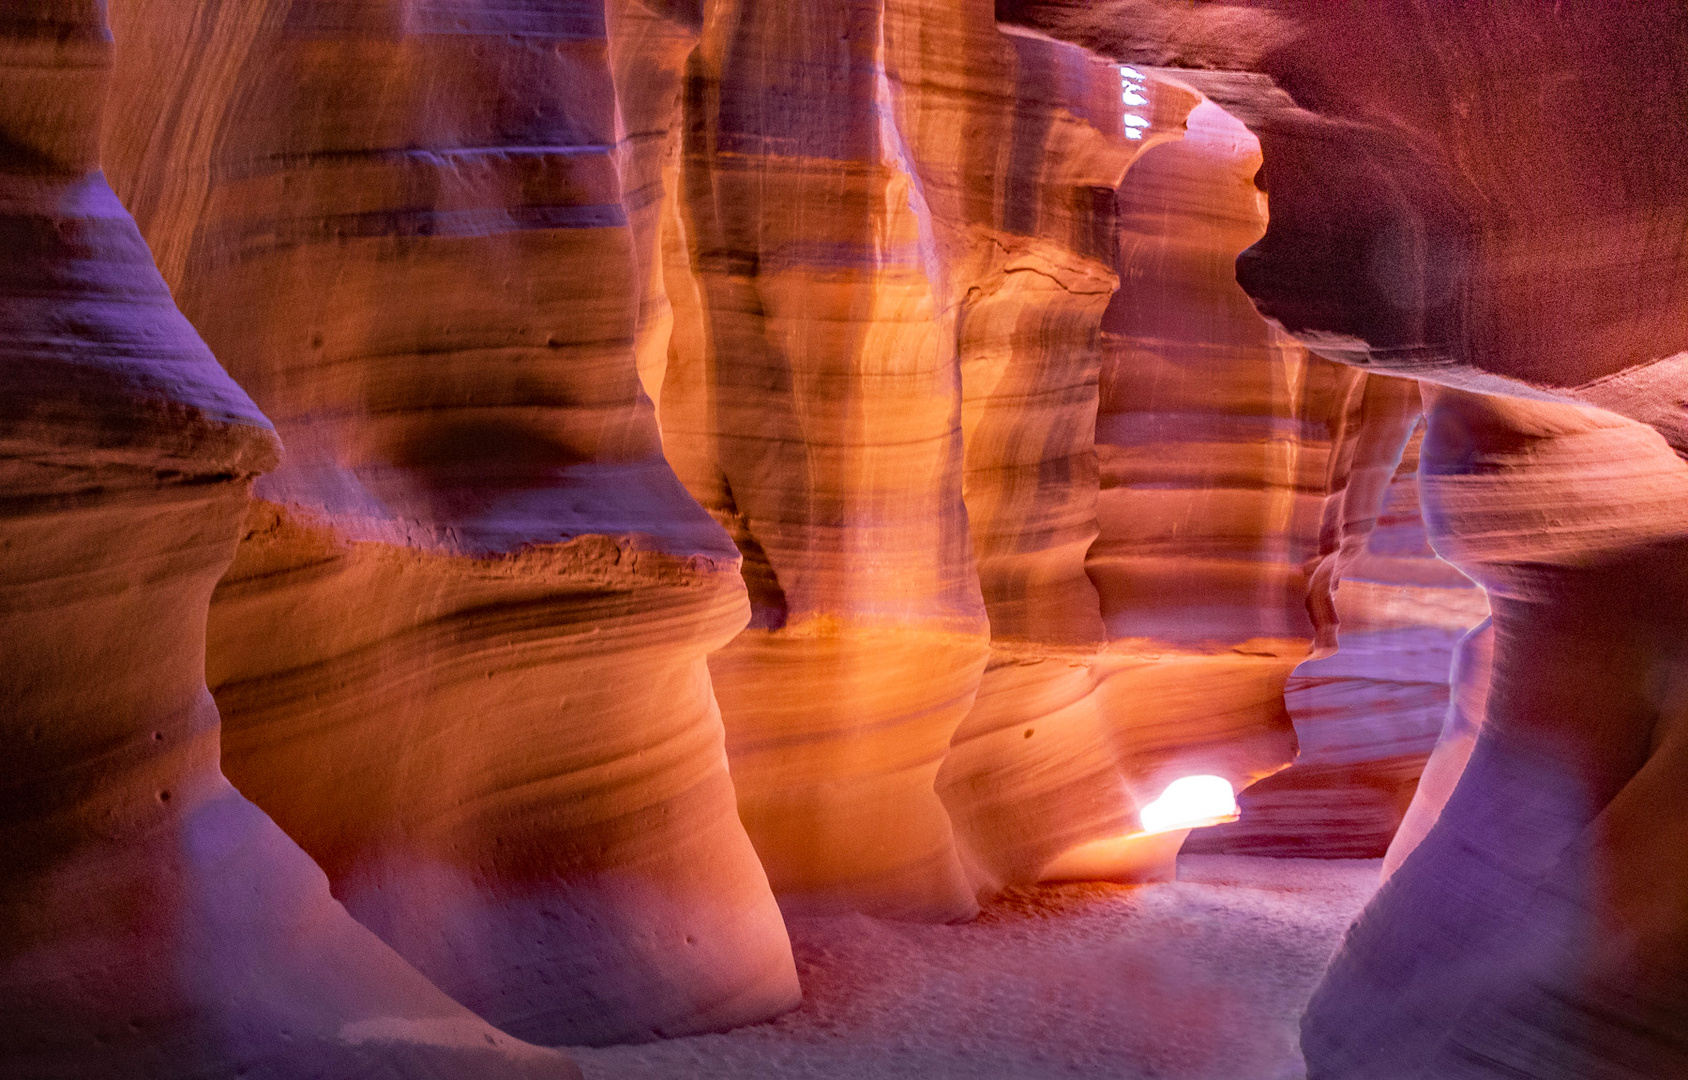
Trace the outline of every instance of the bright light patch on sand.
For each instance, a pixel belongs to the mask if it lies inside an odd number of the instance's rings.
[[[1143,830],[1149,834],[1214,825],[1235,819],[1240,815],[1232,785],[1222,777],[1210,775],[1194,775],[1180,778],[1172,782],[1159,797],[1141,808],[1139,814]]]

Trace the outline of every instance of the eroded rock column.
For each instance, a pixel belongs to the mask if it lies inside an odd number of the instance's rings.
[[[1226,105],[1260,135],[1273,219],[1267,235],[1239,261],[1238,276],[1262,309],[1319,353],[1344,362],[1434,382],[1423,481],[1429,535],[1438,552],[1486,587],[1493,603],[1493,680],[1465,773],[1423,841],[1396,869],[1340,952],[1303,1025],[1311,1076],[1657,1076],[1685,1071],[1687,886],[1677,857],[1680,815],[1667,811],[1680,776],[1675,697],[1679,567],[1680,465],[1682,368],[1688,292],[1681,287],[1685,137],[1680,121],[1688,90],[1675,45],[1688,29],[1678,8],[1623,14],[1593,3],[1552,8],[1513,4],[1469,15],[1421,5],[1257,11],[1272,40],[1250,59],[1276,81],[1239,79]],[[1555,71],[1552,93],[1540,93],[1540,71]]]
[[[1325,357],[1453,387],[1435,392],[1424,458],[1428,532],[1438,551],[1494,595],[1493,632],[1468,641],[1442,765],[1470,762],[1443,808],[1446,774],[1417,808],[1437,821],[1398,866],[1337,957],[1302,1034],[1312,1076],[1663,1076],[1688,1070],[1681,1034],[1688,1016],[1688,881],[1681,872],[1678,800],[1677,661],[1679,511],[1663,511],[1679,485],[1682,451],[1688,292],[1682,285],[1687,86],[1678,46],[1688,28],[1678,7],[1621,13],[1604,4],[1503,5],[1474,12],[1424,5],[1351,6],[1071,4],[1004,4],[1118,57],[1160,56],[1193,66],[1250,68],[1261,75],[1223,77],[1207,88],[1261,138],[1273,220],[1267,235],[1239,261],[1238,276],[1262,309]],[[1648,424],[1665,442],[1612,414]],[[1483,705],[1485,656],[1494,664]]]
[[[1422,425],[1417,427],[1388,485],[1374,526],[1360,531],[1358,551],[1340,559],[1332,604],[1338,642],[1335,652],[1301,663],[1286,683],[1285,702],[1296,726],[1300,753],[1292,767],[1255,785],[1243,797],[1243,820],[1222,829],[1229,850],[1296,856],[1374,858],[1388,849],[1406,817],[1433,748],[1465,724],[1448,718],[1459,694],[1460,672],[1454,669],[1464,636],[1488,617],[1484,591],[1433,552],[1428,544],[1418,495]],[[1418,396],[1417,385],[1406,383],[1406,393]],[[1375,382],[1399,382],[1383,376],[1370,376]]]
[[[219,712],[204,684],[207,601],[233,554],[254,476],[276,465],[275,432],[177,311],[136,227],[98,170],[99,123],[111,64],[111,38],[95,4],[33,3],[0,17],[0,229],[7,255],[0,273],[0,719],[9,760],[0,794],[0,1074],[34,1078],[241,1076],[269,1078],[455,1075],[565,1079],[580,1075],[564,1057],[503,1036],[444,995],[335,903],[320,869],[218,771]]]
[[[711,660],[743,817],[776,891],[793,903],[940,919],[968,915],[974,906],[933,781],[952,734],[971,703],[988,644],[961,491],[962,447],[954,310],[948,304],[929,211],[907,155],[885,59],[884,11],[878,2],[781,5],[749,2],[711,4],[687,89],[687,135],[675,250],[695,277],[698,326],[675,337],[661,403],[666,447],[687,487],[732,533],[744,555],[753,611],[750,629]]]
[[[999,142],[1012,148],[994,170],[976,164],[967,179],[977,189],[1002,176],[993,201],[962,202],[978,216],[984,257],[973,257],[960,327],[966,455],[965,493],[992,634],[992,661],[938,780],[971,873],[981,892],[1073,872],[1088,876],[1140,877],[1166,874],[1183,834],[1118,843],[1138,830],[1136,808],[1150,799],[1148,774],[1179,768],[1168,756],[1138,755],[1119,736],[1141,713],[1108,710],[1097,696],[1098,658],[1108,641],[1100,599],[1085,562],[1098,537],[1098,382],[1107,361],[1098,334],[1118,284],[1120,197],[1165,149],[1152,149],[1180,137],[1199,96],[1043,37],[1011,33],[1015,123]],[[1080,868],[1061,858],[1089,845],[1091,854]],[[1107,858],[1093,857],[1098,840],[1109,846]],[[1020,144],[1041,139],[1041,154]]]
[[[668,125],[661,101],[618,91],[617,71],[676,64],[693,28],[640,6],[333,3],[166,4],[138,0],[114,5],[120,58],[111,145],[120,188],[155,244],[184,311],[273,419],[289,450],[260,488],[236,562],[212,603],[208,675],[228,718],[225,751],[229,775],[321,863],[349,909],[448,992],[505,1029],[545,1043],[620,1041],[724,1027],[772,1016],[798,1000],[793,961],[766,879],[738,820],[705,656],[742,628],[747,612],[733,543],[688,497],[662,458],[652,404],[641,390],[636,353],[656,333],[653,127]]]
[[[1679,634],[1684,595],[1682,499],[1688,492],[1688,467],[1652,429],[1598,409],[1434,390],[1423,464],[1426,513],[1438,548],[1485,586],[1494,608],[1492,629],[1474,638],[1459,665],[1476,698],[1458,702],[1438,764],[1447,773],[1468,759],[1450,796],[1446,777],[1428,772],[1421,841],[1394,854],[1399,865],[1349,935],[1307,1012],[1303,1043],[1315,1075],[1495,1076],[1500,1069],[1548,1077],[1673,1075],[1688,1058],[1681,1036],[1688,998],[1680,923],[1682,816],[1673,810],[1688,763],[1683,753]],[[1485,709],[1479,723],[1466,713],[1474,703]]]

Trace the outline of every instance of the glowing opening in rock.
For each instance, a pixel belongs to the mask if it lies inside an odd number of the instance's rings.
[[[1140,106],[1149,104],[1149,99],[1139,93],[1140,87],[1130,80],[1144,80],[1141,73],[1127,66],[1120,66],[1122,101],[1128,105]],[[1123,116],[1125,135],[1128,139],[1141,140],[1143,136],[1143,129],[1150,126],[1147,120],[1126,112]]]
[[[1155,833],[1208,826],[1234,820],[1240,815],[1232,785],[1223,778],[1211,775],[1194,775],[1180,778],[1169,784],[1160,797],[1140,808],[1139,815],[1144,832]]]

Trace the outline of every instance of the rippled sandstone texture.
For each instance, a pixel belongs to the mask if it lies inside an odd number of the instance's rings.
[[[1309,1011],[1303,1044],[1322,1075],[1372,1075],[1381,1063],[1434,1075],[1677,1076],[1684,1066],[1685,977],[1677,803],[1683,768],[1675,735],[1685,548],[1680,510],[1688,468],[1653,430],[1602,410],[1434,389],[1424,459],[1424,497],[1437,545],[1488,589],[1494,624],[1463,647],[1455,678],[1461,692],[1404,834],[1391,851],[1389,880],[1352,932]],[[1378,1004],[1383,998],[1412,1006],[1420,1022],[1404,1023]],[[1468,758],[1456,788],[1447,781]]]
[[[1258,69],[1241,75],[1132,74],[1035,35],[999,32],[977,2],[618,4],[368,0],[117,1],[120,52],[109,161],[182,306],[286,437],[211,614],[209,674],[227,714],[230,773],[314,855],[356,915],[451,992],[513,1031],[548,1041],[634,1039],[759,1019],[795,1000],[790,953],[750,838],[790,903],[941,919],[970,913],[976,893],[1032,878],[1163,873],[1182,835],[1140,836],[1137,808],[1175,774],[1216,771],[1243,784],[1290,759],[1284,680],[1301,657],[1303,768],[1255,795],[1254,827],[1298,837],[1335,824],[1297,818],[1336,764],[1399,786],[1398,724],[1335,723],[1332,687],[1399,666],[1442,612],[1393,610],[1412,568],[1377,564],[1375,522],[1416,409],[1412,388],[1360,366],[1456,385],[1432,392],[1425,483],[1433,540],[1497,595],[1494,631],[1468,641],[1469,672],[1396,874],[1340,961],[1307,1029],[1316,1067],[1341,1076],[1383,1057],[1443,1074],[1543,1059],[1573,1075],[1677,1065],[1685,886],[1668,835],[1625,818],[1673,818],[1678,460],[1645,426],[1564,400],[1604,405],[1685,443],[1678,398],[1680,331],[1680,63],[1647,52],[1684,29],[1661,14],[1621,26],[1595,8],[1495,8],[1476,28],[1414,6],[1291,14],[1242,6],[1092,5],[1164,40],[1116,56]],[[102,458],[135,432],[128,402],[74,441],[27,413],[18,460],[19,521],[68,511],[36,448],[92,445],[102,499],[215,498],[224,546],[172,563],[204,598],[258,459],[229,468],[195,435],[173,465]],[[223,786],[219,812],[247,818],[334,934],[333,963],[385,966],[384,990],[344,992],[379,1014],[327,1037],[325,1055],[429,1032],[436,1049],[493,1038],[342,917],[295,849]],[[59,93],[53,64],[100,38],[36,5],[17,17],[19,172],[52,174],[63,131],[93,132],[96,93]],[[118,222],[129,265],[169,312],[127,220],[91,178],[73,199],[19,182],[20,244],[68,244],[82,221]],[[1592,105],[1573,124],[1487,87],[1493,33],[1499,71],[1529,88],[1544,68],[1607,93],[1639,77],[1613,57],[1657,58],[1620,115]],[[1434,989],[1410,985],[1413,923],[1464,951],[1430,952]],[[192,653],[198,606],[177,627],[111,646]],[[1615,152],[1534,169],[1541,146],[1567,133],[1604,150]],[[1256,316],[1229,269],[1241,250],[1255,300],[1324,360]],[[79,312],[44,338],[55,348],[104,330]],[[1491,641],[1495,691],[1474,741],[1472,717]],[[180,541],[123,517],[131,552]],[[196,351],[201,366],[254,432],[258,416]],[[1250,181],[1263,145],[1274,227]],[[45,383],[12,408],[63,397]],[[660,452],[717,519],[697,511]],[[1467,780],[1439,805],[1469,748]],[[1424,70],[1457,75],[1426,93]]]
[[[225,780],[218,767],[218,711],[204,685],[205,618],[210,592],[232,556],[253,475],[275,466],[278,447],[272,427],[220,367],[174,305],[133,222],[98,171],[98,130],[111,60],[111,39],[95,5],[39,2],[12,6],[0,20],[0,350],[0,566],[0,725],[9,753],[0,805],[0,1077],[54,1078],[219,1076],[344,1078],[375,1076],[579,1077],[566,1058],[504,1037],[451,1001],[347,914],[307,856]]]
[[[743,627],[747,610],[733,543],[689,498],[662,458],[652,403],[641,393],[637,355],[662,329],[657,227],[662,134],[671,124],[679,62],[697,35],[695,11],[632,3],[204,2],[121,0],[112,7],[119,48],[108,160],[182,307],[224,365],[274,421],[287,449],[279,468],[261,481],[236,560],[212,601],[208,677],[225,715],[224,757],[230,777],[321,864],[348,909],[443,989],[507,1031],[546,1044],[638,1039],[754,1022],[795,1004],[799,990],[780,916],[736,812],[705,655]]]
[[[1184,832],[1142,836],[1136,810],[1178,776],[1217,772],[1241,788],[1285,765],[1296,751],[1282,697],[1286,678],[1315,642],[1308,600],[1331,590],[1346,545],[1363,544],[1418,403],[1413,382],[1370,377],[1315,357],[1264,323],[1235,282],[1231,263],[1266,227],[1263,203],[1252,183],[1259,146],[1240,124],[1175,81],[1178,74],[1132,69],[1121,74],[1131,113],[1155,118],[1148,149],[1133,160],[1116,192],[1113,254],[1121,282],[1088,349],[1100,358],[1094,439],[1095,471],[1042,467],[1038,482],[1021,486],[1096,515],[1083,557],[1089,588],[1060,592],[988,553],[991,540],[1026,565],[1061,554],[1020,506],[977,545],[993,636],[993,661],[938,778],[976,882],[986,888],[1043,878],[1140,879],[1167,876]],[[1354,812],[1264,823],[1311,848],[1353,830]],[[1031,437],[1045,415],[1027,407],[1023,381],[1006,400],[1019,420],[1008,452],[1048,454],[1053,439]],[[1355,771],[1369,784],[1391,729],[1354,739]],[[1037,373],[1038,339],[1023,331],[1006,368]],[[1091,642],[1050,632],[1090,609],[1101,617]],[[976,538],[991,508],[970,475],[966,501]],[[1003,452],[991,431],[967,430],[969,460]],[[1071,353],[1056,342],[1049,370],[1072,370]],[[1257,829],[1269,810],[1245,799],[1245,814]],[[1388,833],[1367,845],[1380,855]]]
[[[991,653],[979,562],[995,559],[986,508],[970,533],[970,509],[997,501],[1037,502],[1021,479],[1042,460],[1083,473],[1094,372],[1026,359],[1024,371],[1007,371],[1016,333],[1035,349],[1085,341],[1114,283],[1103,260],[1108,198],[1128,158],[1117,109],[1117,74],[1071,47],[997,34],[988,4],[712,4],[687,91],[687,123],[668,279],[680,315],[661,396],[665,446],[687,488],[732,531],[743,553],[754,613],[750,630],[711,660],[743,817],[777,891],[790,903],[944,920],[972,913],[975,896],[934,783]],[[1021,403],[1059,417],[1050,447],[1015,447],[1019,460],[974,457],[966,432],[1026,422],[990,400],[992,386],[1015,382],[1050,398]],[[1082,600],[1086,509],[1041,506],[1057,561],[1020,560],[1065,596]],[[1059,631],[1082,643],[1094,636],[1080,608]],[[696,306],[682,310],[679,282],[690,281]]]
[[[1252,779],[1287,762],[1291,744],[1268,666],[1255,661],[1161,666],[1135,648],[1098,663],[1110,635],[1087,556],[1097,536],[1098,325],[1116,287],[1118,190],[1128,165],[1180,131],[1199,96],[1157,83],[1126,108],[1118,68],[1037,35],[999,33],[982,3],[877,3],[711,6],[686,93],[687,118],[665,265],[677,323],[660,391],[665,450],[691,492],[734,534],[754,608],[750,628],[711,661],[744,821],[785,903],[944,920],[972,912],[975,894],[1045,875],[1167,873],[1180,836],[1134,844],[1136,808],[1175,775],[1206,770]],[[1196,683],[1238,700],[1235,714],[1202,720]],[[1111,847],[1062,866],[1058,857],[1099,840]]]
[[[1204,752],[1181,763],[1183,772],[1217,772],[1243,788],[1296,755],[1283,695],[1286,678],[1312,646],[1328,648],[1330,594],[1337,565],[1369,529],[1399,440],[1390,440],[1417,408],[1411,384],[1376,378],[1318,359],[1264,322],[1235,283],[1233,261],[1266,227],[1265,203],[1251,181],[1259,165],[1259,145],[1243,126],[1206,101],[1191,114],[1187,137],[1148,154],[1121,186],[1120,260],[1122,284],[1103,323],[1105,356],[1097,444],[1102,476],[1101,533],[1087,561],[1115,647],[1142,656],[1114,709],[1123,716],[1156,717],[1158,695],[1171,699],[1166,721],[1146,728],[1163,746],[1194,745]],[[1237,843],[1230,829],[1261,829],[1262,807],[1243,796],[1244,822],[1191,835],[1191,845],[1221,851]],[[1340,820],[1291,826],[1316,843],[1348,824]],[[1180,72],[1154,72],[1175,81]]]
[[[1194,847],[1286,856],[1372,858],[1406,846],[1428,826],[1405,822],[1431,820],[1452,782],[1480,711],[1450,706],[1451,667],[1465,635],[1488,616],[1484,591],[1433,552],[1427,541],[1417,489],[1421,424],[1414,432],[1387,487],[1375,524],[1346,522],[1342,530],[1352,547],[1331,570],[1338,644],[1334,652],[1301,663],[1286,682],[1284,700],[1296,727],[1299,751],[1294,764],[1248,789],[1240,798],[1242,819],[1193,837]],[[1392,461],[1399,427],[1388,423],[1369,425],[1362,445],[1378,454],[1379,470]],[[1420,394],[1415,382],[1371,376],[1414,403]],[[1391,401],[1390,416],[1412,418]],[[1434,749],[1440,764],[1427,766]],[[1433,777],[1424,788],[1420,773]]]
[[[1263,310],[1326,355],[1431,381],[1423,490],[1431,542],[1488,590],[1493,606],[1492,671],[1484,714],[1461,779],[1418,847],[1405,857],[1355,928],[1310,1008],[1303,1035],[1312,1076],[1664,1077],[1688,1071],[1688,878],[1679,808],[1688,762],[1679,696],[1682,605],[1683,351],[1688,344],[1688,287],[1680,270],[1688,227],[1685,40],[1688,15],[1671,4],[1625,12],[1594,3],[1496,5],[1479,12],[1412,4],[1292,9],[1213,4],[1206,14],[1228,19],[1243,11],[1265,29],[1246,65],[1276,81],[1242,77],[1204,83],[1261,136],[1273,228],[1239,265],[1239,276]],[[1107,5],[1059,16],[1093,45],[1109,32],[1126,56],[1132,30],[1108,21],[1126,9]],[[1146,47],[1200,63],[1199,34]],[[1480,673],[1485,645],[1476,639],[1471,660]]]
[[[876,3],[712,6],[687,80],[685,133],[663,248],[676,321],[666,368],[643,373],[660,395],[665,450],[688,489],[738,541],[754,610],[750,628],[711,661],[743,816],[776,889],[790,903],[942,919],[968,913],[978,892],[1044,877],[1168,874],[1181,836],[1141,837],[1136,810],[1180,774],[1218,772],[1242,786],[1287,764],[1295,750],[1282,685],[1314,637],[1305,602],[1335,579],[1309,568],[1339,554],[1343,507],[1370,505],[1346,496],[1368,400],[1398,428],[1418,408],[1409,383],[1390,398],[1352,370],[1315,358],[1260,319],[1236,285],[1230,264],[1264,229],[1253,136],[1194,92],[1031,34],[998,32],[983,4]]]

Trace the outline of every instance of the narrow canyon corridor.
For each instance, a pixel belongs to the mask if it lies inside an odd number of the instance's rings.
[[[0,1080],[581,1080],[729,1077],[1240,1080],[1688,1080],[1688,8],[1676,0],[1314,3],[1310,0],[5,0],[0,3],[0,1021]]]

